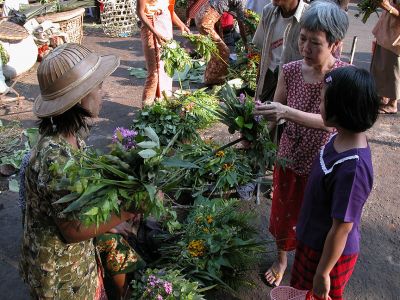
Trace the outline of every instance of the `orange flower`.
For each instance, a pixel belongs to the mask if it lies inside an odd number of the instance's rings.
[[[225,152],[221,150],[222,151],[218,151],[216,154],[216,156],[221,158],[225,156]]]

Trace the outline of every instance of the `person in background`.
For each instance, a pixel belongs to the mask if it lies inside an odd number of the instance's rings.
[[[96,260],[96,251],[93,239],[109,231],[118,232],[118,225],[137,216],[135,212],[121,211],[120,216],[114,215],[105,223],[86,227],[63,211],[70,203],[54,203],[70,192],[58,189],[56,184],[64,175],[52,171],[52,164],[63,165],[74,156],[74,151],[86,148],[80,134],[81,130],[87,129],[88,119],[98,117],[102,103],[102,83],[119,65],[119,58],[113,55],[101,56],[78,44],[63,44],[46,56],[38,67],[38,80],[41,93],[34,103],[33,112],[38,118],[39,136],[37,144],[32,148],[30,157],[25,170],[25,199],[23,231],[20,266],[22,277],[29,286],[32,299],[106,299],[100,262]]]
[[[296,230],[298,244],[296,248],[295,260],[292,271],[291,286],[303,290],[312,290],[312,293],[322,299],[343,299],[343,293],[346,285],[352,274],[360,249],[360,222],[363,207],[372,189],[373,183],[373,170],[370,149],[365,131],[372,127],[377,119],[380,102],[372,76],[367,71],[351,66],[336,69],[326,74],[324,82],[324,90],[320,107],[322,118],[326,126],[336,128],[337,132],[322,149],[313,164],[305,192],[303,203]]]
[[[228,66],[230,50],[221,37],[215,29],[215,25],[220,19],[224,12],[228,12],[236,18],[238,22],[241,37],[247,50],[247,41],[244,23],[244,18],[245,0],[209,0],[200,7],[195,17],[196,26],[201,34],[205,35],[209,35],[216,44],[219,52],[218,56],[213,55],[210,61],[208,62],[204,76],[204,83],[207,85],[223,84],[228,73]]]
[[[384,10],[372,32],[376,38],[376,42],[371,64],[371,72],[375,79],[377,85],[378,93],[382,98],[380,112],[383,113],[394,114],[398,112],[397,103],[400,98],[400,4],[395,1],[392,2],[385,0],[380,3],[380,7]]]
[[[142,96],[142,107],[153,104],[156,98],[160,98],[163,92],[170,96],[172,89],[172,79],[166,73],[164,69],[164,64],[160,57],[160,46],[173,38],[173,23],[177,26],[182,33],[190,33],[189,28],[179,19],[174,10],[174,3],[167,0],[138,0],[137,5],[136,12],[142,23],[141,32],[141,37],[148,75],[146,79]]]
[[[265,274],[266,282],[271,285],[279,285],[287,265],[287,252],[296,249],[296,240],[295,229],[304,193],[304,189],[311,169],[311,165],[321,146],[327,142],[334,128],[325,126],[320,114],[321,91],[325,74],[333,69],[347,65],[332,55],[332,51],[344,38],[349,25],[348,15],[335,4],[324,1],[317,1],[312,3],[302,17],[300,23],[301,29],[298,41],[299,49],[304,59],[283,65],[278,80],[274,101],[256,107],[254,115],[263,115],[270,123],[269,128],[270,132],[279,120],[286,120],[286,124],[281,137],[277,158],[286,161],[285,169],[277,164],[274,168],[273,179],[273,192],[269,231],[275,238],[278,250],[278,257]]]
[[[302,0],[273,0],[271,4],[265,6],[262,12],[262,15],[252,42],[255,46],[261,50],[261,56],[260,71],[257,85],[255,98],[263,102],[273,99],[277,83],[279,70],[283,64],[302,58],[298,45],[298,38],[300,34],[300,21],[301,17],[308,7]]]

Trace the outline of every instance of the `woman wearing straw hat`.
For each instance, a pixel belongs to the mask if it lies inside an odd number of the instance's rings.
[[[119,60],[115,55],[101,56],[78,44],[63,44],[47,55],[38,68],[38,78],[41,94],[35,101],[33,111],[39,119],[38,123],[40,136],[36,146],[32,150],[30,160],[25,171],[25,179],[26,199],[21,261],[21,272],[29,287],[33,299],[106,299],[101,277],[97,265],[93,238],[108,231],[127,220],[136,217],[133,213],[122,211],[120,216],[113,215],[108,222],[98,226],[83,227],[78,221],[69,219],[62,212],[66,205],[53,203],[67,192],[58,190],[50,183],[56,179],[49,169],[52,163],[63,164],[71,158],[75,149],[81,149],[85,146],[77,131],[87,128],[87,119],[98,116],[101,106],[103,80],[119,66]]]

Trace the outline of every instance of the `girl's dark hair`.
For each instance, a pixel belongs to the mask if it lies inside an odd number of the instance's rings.
[[[57,116],[49,117],[39,118],[38,125],[40,134],[50,136],[61,134],[67,135],[70,134],[74,134],[82,128],[87,128],[86,118],[92,117],[91,113],[80,105],[81,104],[77,104],[62,114]]]
[[[379,112],[380,100],[377,93],[374,80],[370,74],[365,70],[357,68],[353,66],[348,66],[335,69],[325,75],[326,90],[325,95],[325,112],[327,121],[331,121],[340,127],[356,133],[365,131],[373,126],[378,116]]]

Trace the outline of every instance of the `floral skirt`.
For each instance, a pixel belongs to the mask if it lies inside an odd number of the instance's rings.
[[[322,253],[312,249],[300,242],[299,241],[296,250],[295,258],[292,270],[291,281],[290,285],[296,289],[307,290],[311,290],[313,286],[313,279]],[[337,262],[330,273],[331,285],[329,295],[333,300],[339,300],[343,299],[343,293],[346,285],[352,274],[358,257],[358,253],[354,254],[348,255],[342,255]]]
[[[121,234],[106,233],[96,238],[96,247],[99,252],[101,259],[101,261],[106,273],[112,276],[118,274],[125,274],[130,273],[145,266],[145,263],[129,244]]]
[[[226,77],[228,73],[228,64],[229,56],[230,52],[228,47],[221,38],[215,30],[215,24],[220,20],[221,16],[218,12],[207,3],[201,7],[201,8],[197,14],[195,19],[199,32],[204,35],[209,35],[214,42],[215,42],[219,52],[219,56],[213,55],[207,65],[206,70],[204,76],[204,83],[208,85],[221,84],[224,82]]]
[[[287,168],[284,169],[275,165],[273,176],[273,192],[269,231],[275,238],[278,249],[285,251],[291,251],[296,249],[296,234],[295,229],[303,200],[304,192],[308,176],[299,176],[291,170]]]

